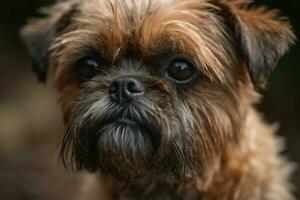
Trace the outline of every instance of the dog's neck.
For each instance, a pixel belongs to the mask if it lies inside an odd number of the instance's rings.
[[[117,193],[120,195],[115,196],[114,199],[127,200],[141,200],[139,199],[148,200],[158,199],[167,200],[200,200],[202,193],[198,190],[196,185],[196,181],[190,180],[189,184],[184,181],[181,183],[170,183],[166,181],[157,181],[151,184],[142,184],[122,183],[118,182],[117,185],[119,185],[119,190],[112,193]]]
[[[124,195],[125,199],[132,200],[144,199],[147,200],[157,199],[172,200],[200,200],[201,198],[201,192],[198,191],[195,187],[191,187],[180,190],[181,189],[175,186],[171,186],[167,183],[158,183],[149,191],[147,191],[148,189],[143,187],[142,191],[136,190],[138,191],[130,191],[130,193]],[[144,190],[146,189],[146,192],[143,193],[143,189]],[[143,194],[142,196],[140,195]]]
[[[213,180],[216,173],[214,169],[209,172],[204,173],[205,177],[202,175],[186,178],[161,178],[154,181],[135,181],[128,179],[127,181],[123,181],[117,180],[108,175],[101,174],[101,176],[99,179],[107,188],[104,190],[109,191],[112,200],[141,200],[139,199],[148,200],[158,199],[165,200],[201,200],[205,192],[204,191],[208,188],[210,184]],[[220,159],[218,159],[215,164],[216,166],[212,167],[212,169],[220,168]]]

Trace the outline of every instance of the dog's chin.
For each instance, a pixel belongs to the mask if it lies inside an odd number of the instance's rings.
[[[151,158],[157,149],[157,142],[153,134],[153,130],[149,130],[149,127],[131,120],[122,118],[115,121],[111,123],[104,124],[98,132],[98,136],[97,151],[99,166],[102,170],[109,173],[126,175],[130,176],[130,172],[136,175],[139,172],[145,171],[147,167],[151,161]]]

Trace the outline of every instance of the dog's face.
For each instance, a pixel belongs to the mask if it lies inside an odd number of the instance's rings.
[[[260,86],[274,67],[279,57],[283,55],[294,38],[288,23],[279,19],[276,12],[259,9],[254,10],[248,9],[246,3],[221,1],[193,0],[179,1],[175,0],[147,1],[143,0],[125,1],[93,0],[91,1],[70,1],[57,5],[52,9],[48,18],[31,24],[24,29],[23,33],[35,62],[34,68],[42,81],[47,77],[54,82],[60,95],[67,129],[63,142],[62,151],[63,158],[71,150],[73,160],[79,169],[84,168],[93,171],[99,169],[120,178],[129,178],[168,176],[191,176],[205,172],[225,148],[238,142],[247,108],[253,103],[249,99],[254,86]]]

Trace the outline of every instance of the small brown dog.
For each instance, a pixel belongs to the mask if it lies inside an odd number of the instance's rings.
[[[65,164],[70,151],[71,161],[77,169],[85,169],[94,173],[95,180],[88,179],[83,186],[85,191],[79,199],[126,199],[239,200],[293,200],[289,178],[292,165],[279,155],[282,149],[282,143],[274,134],[276,128],[264,123],[253,107],[260,97],[255,90],[264,85],[269,74],[275,67],[277,61],[294,41],[295,37],[288,22],[279,16],[277,11],[269,11],[263,7],[255,8],[251,7],[248,1],[201,0],[70,0],[65,2],[61,2],[49,9],[46,18],[32,22],[22,30],[22,35],[33,57],[34,67],[40,80],[53,82],[59,93],[67,129],[62,144],[61,157]]]

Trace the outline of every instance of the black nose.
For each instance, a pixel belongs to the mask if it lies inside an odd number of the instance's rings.
[[[112,100],[119,103],[124,103],[132,101],[134,98],[143,94],[144,90],[143,84],[140,81],[133,77],[129,77],[125,76],[127,77],[121,77],[117,79],[112,82],[109,90],[109,94],[111,99]]]

